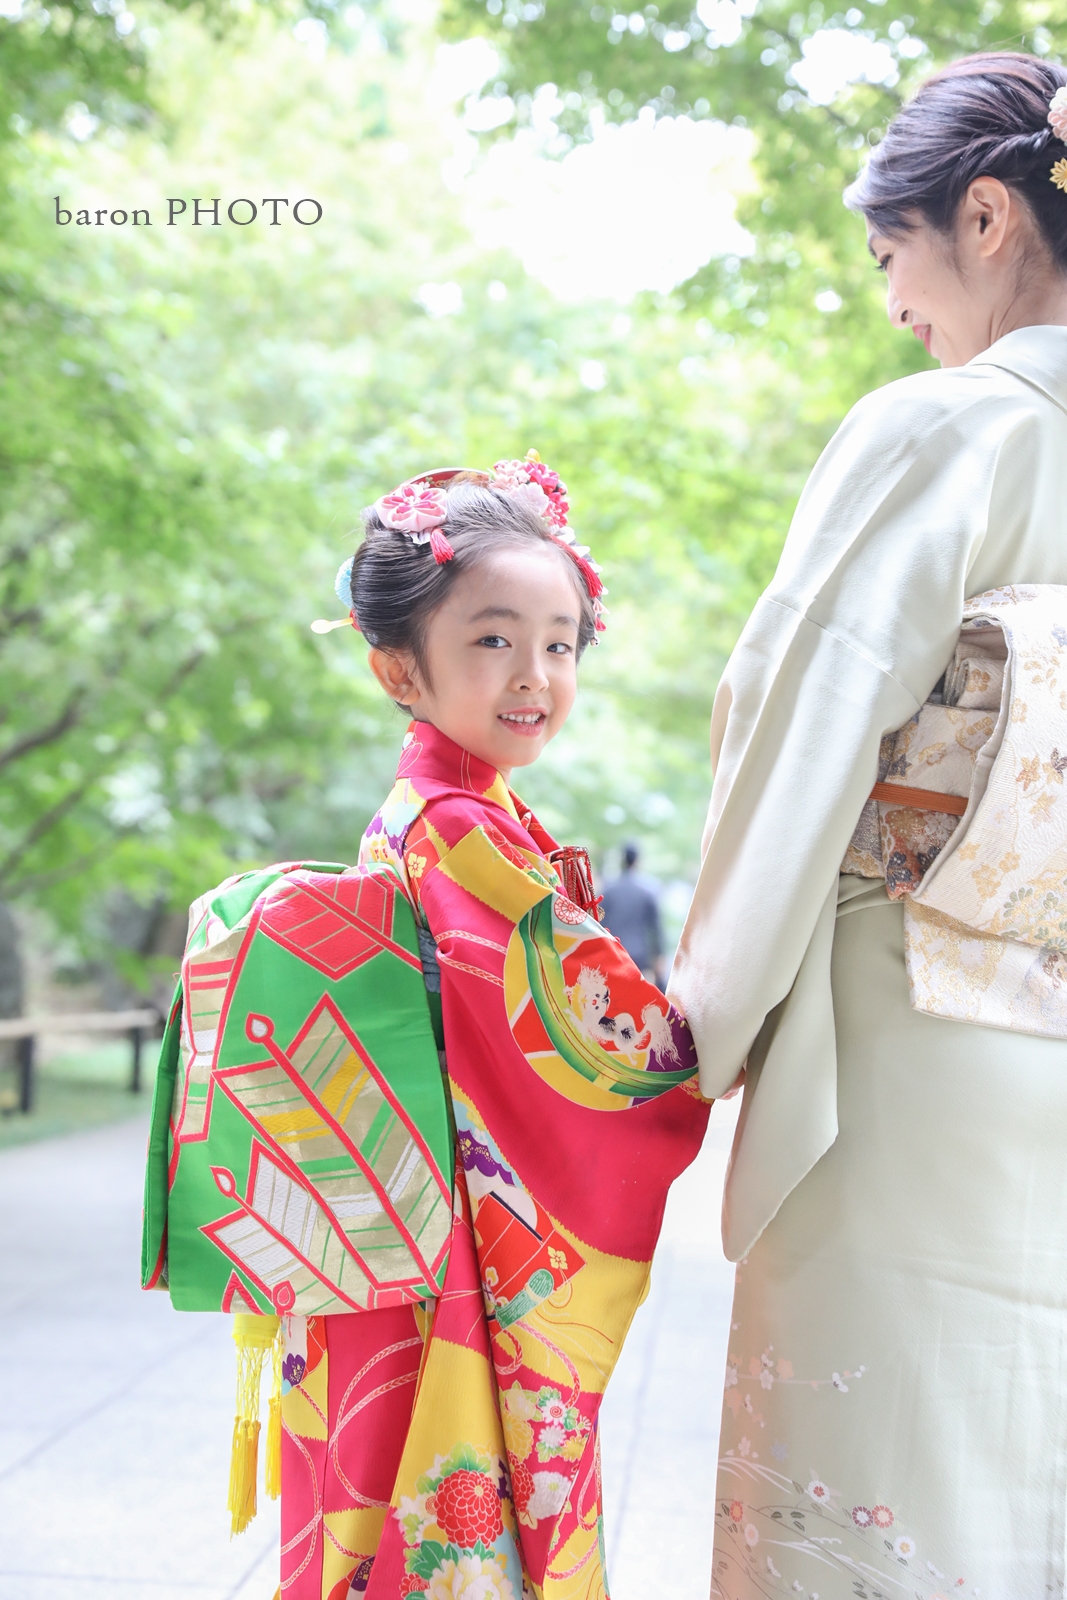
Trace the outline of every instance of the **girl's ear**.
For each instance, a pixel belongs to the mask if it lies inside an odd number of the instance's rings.
[[[412,710],[421,697],[415,664],[407,652],[395,652],[373,647],[369,650],[368,659],[371,669],[384,692],[399,705]]]

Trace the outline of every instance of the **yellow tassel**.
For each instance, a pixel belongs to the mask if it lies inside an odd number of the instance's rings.
[[[280,1318],[237,1313],[234,1318],[233,1336],[237,1350],[238,1371],[236,1412],[231,1453],[231,1462],[227,1507],[231,1514],[231,1535],[243,1531],[256,1515],[260,1396],[262,1371],[267,1351],[280,1345]]]
[[[264,1478],[264,1489],[269,1499],[277,1499],[281,1492],[281,1392],[282,1370],[282,1341],[280,1333],[274,1344],[272,1354],[272,1386],[269,1401]]]
[[[228,1508],[231,1514],[231,1534],[241,1533],[255,1517],[257,1510],[257,1463],[260,1422],[253,1423],[237,1418],[235,1422],[231,1456]]]

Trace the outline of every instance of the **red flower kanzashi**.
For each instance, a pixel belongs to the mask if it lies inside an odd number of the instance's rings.
[[[524,464],[530,480],[540,487],[548,499],[549,506],[544,515],[554,526],[563,527],[567,525],[567,514],[569,510],[566,485],[561,482],[557,473],[539,461],[533,461],[528,457]]]
[[[459,1469],[447,1475],[434,1491],[434,1517],[446,1536],[462,1549],[471,1549],[479,1540],[486,1546],[492,1545],[503,1531],[500,1496],[493,1481],[488,1475],[466,1469]]]

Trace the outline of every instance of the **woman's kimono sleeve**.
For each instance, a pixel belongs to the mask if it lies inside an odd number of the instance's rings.
[[[1004,430],[1001,412],[966,368],[930,387],[925,373],[870,396],[853,410],[821,458],[801,498],[775,579],[756,607],[727,666],[713,709],[711,744],[715,778],[699,879],[669,986],[695,1034],[704,1094],[719,1095],[731,1084],[756,1041],[724,1214],[728,1254],[741,1254],[836,1136],[836,1078],[829,966],[840,862],[876,774],[880,737],[912,716],[936,684],[953,651],[973,561],[985,538]]]

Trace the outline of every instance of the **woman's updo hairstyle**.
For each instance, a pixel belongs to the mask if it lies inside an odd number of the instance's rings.
[[[410,652],[423,668],[426,625],[460,575],[496,551],[546,545],[555,549],[573,579],[578,607],[578,656],[596,638],[595,607],[580,573],[565,551],[553,542],[551,527],[537,513],[510,494],[476,481],[473,474],[470,479],[454,478],[447,488],[448,510],[446,533],[454,556],[439,565],[428,542],[417,546],[407,534],[384,525],[373,506],[363,511],[364,539],[353,556],[351,592],[359,628],[369,644],[385,650]]]
[[[889,126],[858,179],[845,193],[846,206],[863,214],[878,233],[899,238],[913,229],[915,211],[945,236],[954,232],[959,206],[971,182],[982,176],[999,179],[1027,204],[1058,271],[1067,272],[1067,195],[1050,180],[1052,164],[1067,151],[1048,123],[1049,103],[1057,90],[1067,84],[1067,71],[1061,66],[1020,52],[989,52],[961,58],[929,78]]]

